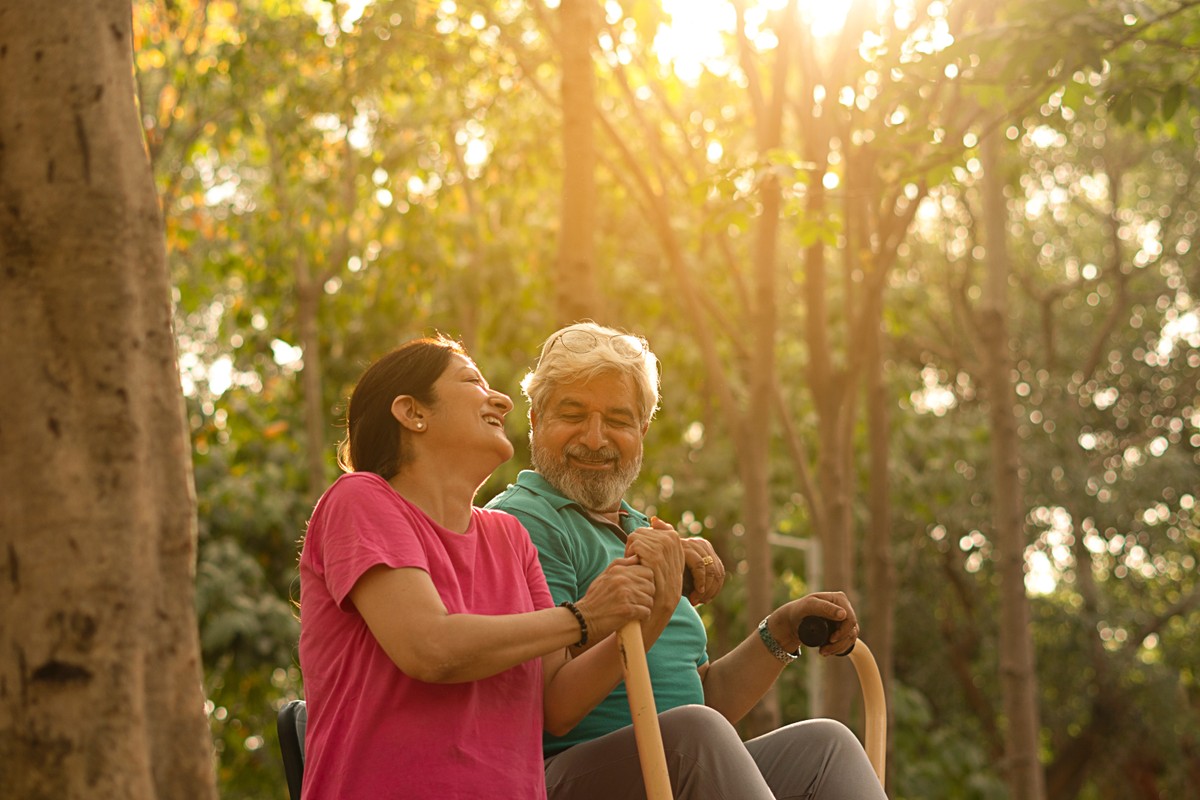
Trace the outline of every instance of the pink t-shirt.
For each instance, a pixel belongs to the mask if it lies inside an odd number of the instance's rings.
[[[406,676],[386,655],[347,596],[357,581],[371,566],[414,567],[428,571],[449,613],[498,614],[529,612],[554,606],[528,534],[515,517],[474,507],[468,532],[459,535],[440,527],[375,473],[350,473],[339,478],[320,499],[309,523],[300,560],[301,592],[300,664],[304,677],[308,719],[303,795],[306,800],[352,800],[488,798],[519,800],[546,798],[541,743],[543,723],[541,662],[538,658],[478,682],[431,685]]]

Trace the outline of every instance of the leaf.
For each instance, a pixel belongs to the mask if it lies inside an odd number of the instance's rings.
[[[1153,118],[1158,110],[1157,104],[1154,97],[1145,92],[1138,92],[1133,95],[1133,104],[1143,124]]]
[[[1164,93],[1161,99],[1161,114],[1163,121],[1170,121],[1174,116],[1182,103],[1184,91],[1184,86],[1180,83],[1175,83]]]

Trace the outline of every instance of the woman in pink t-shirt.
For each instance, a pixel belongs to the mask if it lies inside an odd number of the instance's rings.
[[[300,560],[301,590],[300,664],[304,675],[308,717],[303,793],[306,800],[503,798],[521,800],[546,797],[541,742],[544,721],[559,727],[575,723],[612,689],[612,660],[597,647],[571,659],[567,647],[606,637],[627,620],[648,618],[653,589],[652,573],[631,559],[617,559],[577,604],[555,608],[527,533],[512,516],[472,506],[476,490],[514,451],[502,425],[512,400],[491,388],[458,343],[445,338],[411,341],[369,366],[351,395],[340,461],[347,470],[321,497],[309,523]]]

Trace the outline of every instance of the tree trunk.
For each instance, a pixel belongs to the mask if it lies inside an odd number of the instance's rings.
[[[212,749],[205,714],[194,607],[195,512],[188,444],[171,323],[170,290],[159,207],[134,102],[130,5],[122,0],[39,2],[0,0],[0,348],[0,554],[0,767],[5,795],[23,798],[215,798]]]
[[[775,359],[774,354],[776,322],[775,295],[779,214],[781,204],[780,187],[773,175],[763,181],[760,191],[763,207],[755,253],[755,277],[756,311],[753,334],[754,348],[748,412],[745,427],[747,440],[742,461],[743,506],[748,569],[746,577],[748,622],[753,627],[775,608],[774,593],[775,578],[769,539],[772,518],[770,496],[770,454],[771,418],[775,387]],[[746,728],[753,736],[779,727],[781,716],[776,688],[773,684],[747,717]]]
[[[775,341],[778,315],[777,308],[778,241],[782,208],[782,190],[777,175],[767,170],[760,182],[761,213],[758,220],[753,258],[754,316],[752,332],[753,349],[745,430],[746,442],[742,460],[743,504],[748,568],[747,577],[748,624],[754,626],[775,609],[774,587],[776,582],[769,539],[772,525],[770,486],[770,442],[776,386]],[[760,109],[758,151],[765,155],[781,145],[783,112],[787,97],[787,80],[794,25],[783,25],[772,74],[772,91],[769,103]],[[752,736],[780,727],[781,716],[776,685],[772,685],[746,718],[746,729]],[[794,3],[790,3],[786,13],[795,14]]]
[[[1029,606],[1024,583],[1025,547],[1023,498],[1020,485],[1018,443],[1013,404],[1012,365],[1009,350],[1007,291],[1009,266],[1006,245],[1007,211],[1003,192],[1004,183],[1000,168],[998,132],[987,131],[981,141],[983,208],[986,250],[986,275],[981,312],[982,347],[991,436],[993,507],[993,531],[999,562],[1001,611],[1000,628],[1000,672],[1006,720],[1006,780],[1012,800],[1043,800],[1045,796],[1044,774],[1038,759],[1040,721],[1037,700],[1037,685]]]
[[[826,527],[818,532],[821,542],[823,585],[815,588],[824,591],[844,591],[853,598],[854,577],[853,564],[853,532],[850,506],[852,489],[848,481],[850,454],[842,435],[844,415],[850,413],[844,402],[844,373],[834,368],[830,355],[831,349],[825,245],[818,242],[806,250],[804,264],[806,331],[809,358],[808,383],[817,412],[817,474],[818,492],[823,502]],[[848,722],[852,700],[859,691],[853,670],[848,666],[830,665],[822,670],[821,715]],[[807,210],[813,219],[821,219],[828,215],[824,193],[818,188],[811,187]]]
[[[559,12],[562,67],[563,151],[563,179],[561,228],[554,286],[557,323],[568,324],[588,317],[603,322],[604,308],[597,278],[594,240],[595,218],[595,197],[594,70],[591,57],[591,50],[598,7],[595,0],[562,0]]]
[[[318,322],[322,289],[312,278],[306,255],[299,252],[296,266],[297,326],[300,345],[304,354],[301,375],[305,429],[305,459],[307,478],[307,493],[314,504],[326,487],[325,460],[325,447],[328,413],[323,400],[321,349]]]

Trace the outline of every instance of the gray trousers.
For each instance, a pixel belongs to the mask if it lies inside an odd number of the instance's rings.
[[[840,722],[824,719],[797,722],[743,743],[734,728],[719,713],[705,706],[691,705],[670,710],[658,715],[675,800],[887,800],[856,736]],[[547,758],[546,773],[549,800],[642,800],[646,798],[632,727],[627,727]]]

